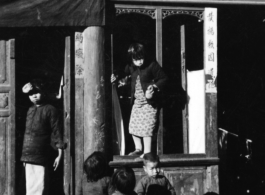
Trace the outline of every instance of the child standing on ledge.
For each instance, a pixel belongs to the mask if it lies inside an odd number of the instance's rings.
[[[35,79],[30,82],[23,87],[23,92],[28,94],[30,100],[33,104],[29,109],[27,113],[26,126],[26,130],[25,130],[21,160],[24,164],[26,175],[26,195],[42,195],[47,193],[47,185],[48,187],[47,179],[48,177],[47,172],[47,165],[49,157],[50,152],[49,148],[52,146],[58,149],[58,155],[53,164],[55,171],[59,165],[62,155],[62,149],[64,148],[64,144],[62,138],[62,130],[57,110],[51,105],[46,102],[46,92],[45,83],[39,79]]]
[[[129,133],[132,134],[133,139],[135,147],[135,151],[128,154],[134,156],[142,155],[139,157],[142,158],[145,153],[151,152],[151,147],[152,139],[157,122],[158,118],[158,109],[160,101],[159,97],[163,90],[165,86],[167,79],[166,75],[159,64],[155,61],[151,61],[147,56],[143,45],[139,43],[135,43],[129,46],[128,53],[128,63],[125,68],[126,78],[119,80],[119,84],[118,87],[123,86],[131,82],[131,102],[133,105],[130,118],[129,127]],[[116,78],[112,73],[111,80],[112,83],[116,81]],[[143,138],[144,148],[142,145],[142,140]]]

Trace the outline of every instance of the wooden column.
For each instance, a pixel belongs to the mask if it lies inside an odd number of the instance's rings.
[[[64,191],[65,195],[69,195],[73,194],[73,178],[72,171],[73,161],[71,152],[73,145],[72,147],[71,124],[71,95],[70,97],[71,89],[71,77],[70,73],[71,69],[71,59],[70,52],[71,50],[70,37],[66,37],[65,40],[65,52],[64,73],[64,90],[63,88],[64,94],[63,92],[64,100],[64,115],[65,113],[64,120],[64,141],[66,142],[67,146],[65,150],[64,151]]]
[[[162,10],[161,8],[157,8],[156,13],[157,11],[156,20],[156,57],[158,62],[162,67]],[[157,136],[157,154],[159,155],[163,154],[163,109],[161,109],[159,115],[159,124]]]
[[[93,151],[105,151],[106,145],[105,114],[105,96],[104,65],[104,31],[103,27],[99,27],[93,26],[94,27],[89,27],[83,32],[84,42],[84,79],[84,161]]]

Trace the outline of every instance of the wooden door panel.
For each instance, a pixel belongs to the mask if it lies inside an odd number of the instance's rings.
[[[15,74],[14,46],[15,40],[10,40],[6,41],[1,39],[0,44],[0,173],[0,194],[6,193],[11,195],[14,194],[15,180],[15,118]]]

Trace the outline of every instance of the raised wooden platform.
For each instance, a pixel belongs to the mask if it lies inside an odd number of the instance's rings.
[[[219,193],[219,181],[218,172],[219,158],[208,157],[204,154],[176,154],[172,155],[160,155],[160,165],[161,169],[160,173],[166,176],[174,187],[177,194],[186,193],[194,193],[198,195],[202,195],[208,192],[212,192]],[[137,160],[135,156],[114,156],[112,161],[108,164],[113,168],[117,168],[121,166],[127,166],[132,168],[135,172],[137,183],[145,174],[143,167],[143,161]]]

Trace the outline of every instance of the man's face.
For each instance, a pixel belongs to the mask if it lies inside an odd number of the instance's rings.
[[[143,64],[144,60],[145,59],[136,59],[138,60],[133,59],[133,62],[135,66],[139,66],[139,67]]]
[[[155,177],[159,174],[160,170],[160,169],[157,162],[148,162],[144,167],[144,169],[148,176],[153,177]]]
[[[32,103],[36,105],[39,105],[41,102],[42,98],[42,94],[39,92],[34,92],[30,94],[29,93],[29,98]]]

